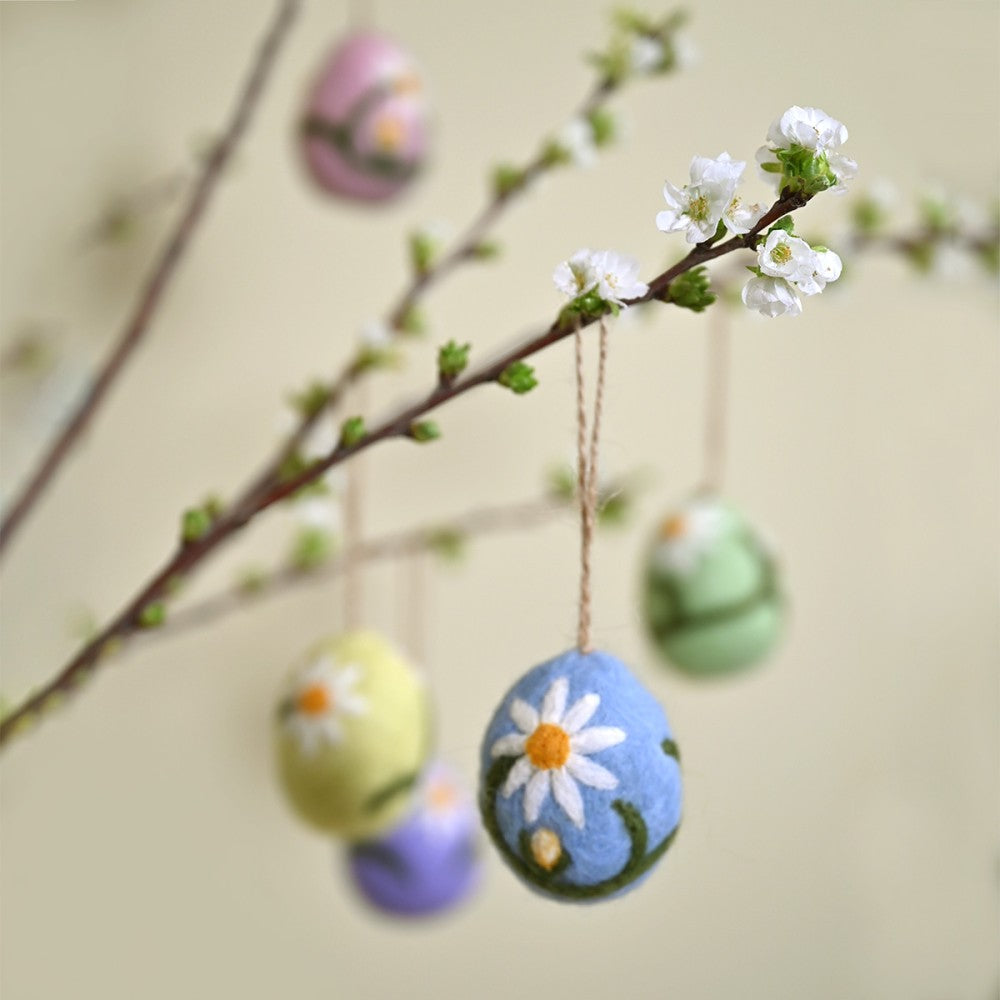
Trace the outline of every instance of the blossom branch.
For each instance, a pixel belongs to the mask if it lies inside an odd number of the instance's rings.
[[[275,61],[300,5],[300,0],[280,0],[272,22],[258,49],[225,131],[206,159],[183,213],[139,295],[130,318],[97,377],[37,466],[0,525],[0,553],[3,552],[83,434],[133,354],[147,333],[162,296],[166,290],[209,203],[222,173],[246,131]]]
[[[80,686],[122,642],[150,623],[148,609],[165,599],[180,580],[237,533],[258,514],[318,479],[327,471],[346,462],[376,444],[393,439],[410,439],[412,426],[423,416],[479,386],[496,383],[510,366],[545,349],[600,320],[609,309],[571,316],[565,309],[546,329],[512,348],[493,361],[455,381],[437,384],[426,396],[391,415],[371,431],[350,443],[343,440],[326,456],[292,477],[250,496],[219,513],[202,534],[185,540],[121,611],[71,658],[59,673],[7,715],[0,726],[0,746],[4,746],[15,732],[31,725],[49,705],[56,704]],[[748,232],[717,243],[696,245],[683,259],[650,281],[648,293],[624,304],[635,305],[655,299],[669,302],[671,282],[682,274],[728,253],[755,247],[763,230],[790,212],[808,203],[811,195],[785,192]]]
[[[275,595],[301,584],[327,582],[342,575],[351,561],[360,564],[403,558],[420,553],[437,551],[453,542],[510,530],[520,530],[541,525],[566,512],[566,506],[549,493],[534,499],[517,503],[477,509],[443,523],[430,524],[359,543],[317,568],[306,569],[294,564],[284,565],[245,584],[240,584],[181,609],[171,616],[163,626],[149,633],[150,637],[170,635],[209,623],[260,599]]]

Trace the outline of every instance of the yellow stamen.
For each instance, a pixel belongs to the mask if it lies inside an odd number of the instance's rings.
[[[776,264],[783,264],[788,262],[792,256],[792,252],[789,246],[783,243],[778,243],[770,253],[771,260]]]
[[[541,723],[526,741],[525,751],[532,764],[538,769],[559,769],[566,763],[570,754],[570,739],[568,733],[559,726],[548,723]]]

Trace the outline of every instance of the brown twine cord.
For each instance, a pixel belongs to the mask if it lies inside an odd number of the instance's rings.
[[[706,356],[706,413],[705,417],[702,491],[710,493],[719,493],[723,487],[727,457],[727,437],[730,359],[731,354],[729,312],[724,306],[709,310]]]
[[[588,454],[582,335],[579,326],[575,333],[576,391],[578,488],[581,517],[581,541],[579,615],[577,646],[581,653],[590,653],[593,649],[591,632],[592,614],[592,547],[596,518],[598,487],[597,467],[601,417],[603,412],[604,393],[608,348],[608,330],[603,318],[600,323],[600,349],[593,419]]]
[[[359,556],[362,545],[362,520],[364,484],[363,456],[357,454],[345,465],[345,481],[343,511],[343,541],[345,554],[343,595],[345,628],[352,631],[360,626],[363,606],[363,587],[362,564]],[[362,411],[366,408],[367,394],[363,383],[359,383],[354,389],[354,399],[357,410]]]

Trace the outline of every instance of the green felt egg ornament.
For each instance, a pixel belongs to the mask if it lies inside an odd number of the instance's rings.
[[[784,608],[775,559],[740,514],[716,498],[698,496],[662,521],[651,543],[646,562],[643,600],[645,625],[655,647],[664,661],[693,676],[721,675],[746,668],[760,661],[773,649],[782,631]]]
[[[406,810],[430,748],[430,711],[424,682],[389,643],[370,631],[352,631],[317,644],[290,674],[280,701],[275,724],[275,743],[279,780],[294,811],[310,825],[349,840],[368,838],[390,828]]]

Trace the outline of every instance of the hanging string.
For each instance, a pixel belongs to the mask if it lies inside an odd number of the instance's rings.
[[[427,667],[425,626],[426,622],[426,565],[424,553],[415,550],[406,560],[406,582],[405,607],[406,611],[405,632],[407,647],[414,661],[426,671]]]
[[[718,493],[722,490],[726,468],[730,356],[731,352],[730,335],[730,312],[721,304],[715,308],[709,310],[706,355],[706,409],[704,438],[702,490],[707,493]]]
[[[361,624],[363,601],[363,581],[360,554],[361,546],[364,479],[363,456],[356,456],[345,465],[345,480],[343,510],[344,578],[344,618],[346,630],[357,629]],[[367,395],[363,383],[355,387],[354,396],[356,408],[361,413],[366,407]]]
[[[595,393],[594,412],[588,452],[582,333],[578,325],[575,334],[577,445],[577,487],[579,496],[581,519],[581,563],[577,646],[581,653],[590,653],[593,649],[591,630],[591,608],[592,546],[596,520],[598,489],[598,451],[608,351],[608,331],[603,317],[600,322],[600,340],[597,382]]]

